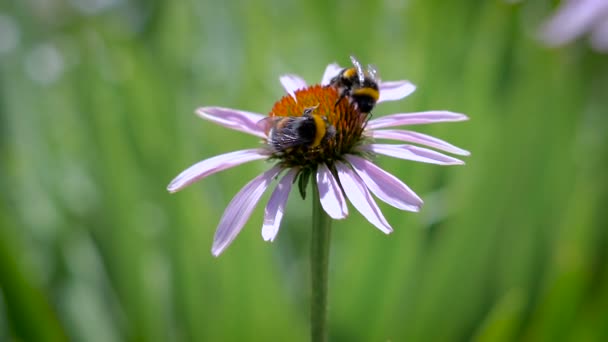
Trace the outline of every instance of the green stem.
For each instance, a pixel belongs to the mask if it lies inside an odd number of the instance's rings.
[[[327,304],[328,282],[328,275],[331,223],[331,219],[325,212],[321,206],[318,190],[316,182],[313,182],[313,219],[311,249],[311,341],[316,342],[325,342],[327,339]]]

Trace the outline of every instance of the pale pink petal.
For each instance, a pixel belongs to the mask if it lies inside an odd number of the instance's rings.
[[[212,254],[217,257],[226,249],[235,238],[248,220],[252,212],[272,180],[279,174],[282,169],[281,165],[275,165],[274,167],[255,178],[242,188],[234,197],[225,210],[216,231],[212,248]]]
[[[417,212],[423,203],[422,199],[406,185],[394,176],[388,173],[366,159],[352,155],[346,155],[345,159],[349,162],[371,192],[383,201],[399,209]]]
[[[280,81],[284,88],[287,93],[296,100],[295,91],[301,89],[308,87],[306,83],[303,79],[296,75],[291,74],[287,74],[280,77]]]
[[[424,145],[448,152],[459,155],[468,156],[470,152],[459,148],[445,141],[425,134],[412,131],[400,130],[372,130],[365,133],[375,139],[391,139],[416,143]]]
[[[468,120],[467,116],[463,114],[446,111],[425,111],[427,112],[406,113],[394,114],[370,120],[367,125],[367,130],[405,125],[424,124],[440,122],[451,122]]]
[[[249,149],[247,150],[240,150],[220,155],[204,160],[193,165],[186,169],[170,182],[167,188],[168,191],[173,193],[178,191],[190,184],[214,173],[248,162],[256,160],[269,158],[264,149]]]
[[[579,37],[585,33],[590,31],[596,23],[608,14],[608,1],[604,0],[571,0],[569,1],[564,1],[554,16],[549,19],[543,26],[541,30],[541,38],[549,45],[557,46],[565,44]]]
[[[416,87],[415,85],[408,81],[391,81],[389,82],[380,82],[379,86],[380,94],[379,98],[377,102],[379,103],[387,101],[391,101],[400,100],[406,97],[415,91]]]
[[[460,160],[444,154],[428,149],[411,145],[374,144],[370,144],[361,147],[361,149],[401,159],[405,159],[427,163],[442,165],[461,165],[465,163]]]
[[[318,164],[318,169],[316,177],[318,190],[319,192],[321,205],[327,214],[334,219],[343,219],[348,216],[348,208],[341,189],[338,183],[328,167],[324,163]]]
[[[371,223],[386,234],[392,233],[392,228],[388,223],[361,179],[349,166],[341,162],[336,162],[336,169],[343,189],[347,197],[356,209]]]
[[[324,73],[322,78],[321,85],[325,86],[329,84],[332,78],[339,74],[342,69],[343,68],[338,65],[339,64],[333,63],[327,66]]]
[[[259,114],[227,108],[217,107],[201,107],[196,110],[196,114],[203,118],[228,128],[246,133],[266,139],[266,135],[264,130],[256,124],[266,116],[264,116]]]
[[[293,167],[281,180],[277,185],[268,202],[265,210],[264,221],[262,229],[263,240],[272,242],[275,238],[279,230],[281,221],[283,217],[285,206],[291,190],[294,178],[298,171]]]
[[[608,52],[608,12],[601,22],[596,25],[592,32],[590,37],[591,45],[596,51],[603,52]]]

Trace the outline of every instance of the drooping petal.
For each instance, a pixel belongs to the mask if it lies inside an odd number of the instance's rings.
[[[332,78],[336,76],[343,69],[336,63],[332,63],[327,66],[324,73],[322,78],[321,85],[325,86],[329,84]]]
[[[386,234],[392,233],[392,228],[388,223],[361,179],[349,166],[341,162],[336,162],[336,169],[342,186],[347,197],[356,209],[371,223]]]
[[[273,241],[278,233],[285,208],[292,186],[294,178],[297,173],[297,169],[292,168],[281,180],[277,185],[269,200],[265,210],[264,221],[262,229],[262,236],[265,241]]]
[[[275,165],[274,167],[255,178],[242,188],[234,197],[225,210],[223,214],[215,234],[211,253],[217,257],[226,249],[239,233],[249,218],[252,212],[272,180],[279,174],[282,169],[280,165]]]
[[[348,215],[348,208],[340,186],[328,167],[324,163],[318,164],[318,169],[316,177],[321,204],[326,213],[333,219],[345,219]]]
[[[296,75],[290,74],[280,76],[280,81],[284,88],[287,93],[296,100],[295,91],[301,89],[308,87],[306,83],[303,79]]]
[[[366,159],[352,155],[346,155],[345,159],[349,162],[371,192],[383,201],[399,209],[417,212],[423,203],[422,199],[412,190],[406,185],[394,176],[388,173]]]
[[[415,85],[408,81],[391,81],[389,82],[380,82],[379,86],[380,94],[379,98],[377,102],[379,103],[387,101],[391,101],[400,100],[406,97],[415,91],[416,87]]]
[[[425,134],[412,131],[402,130],[373,130],[366,132],[367,135],[375,139],[391,139],[416,143],[421,144],[458,155],[469,156],[470,152],[455,146],[443,140]]]
[[[196,114],[203,118],[228,128],[246,133],[263,138],[267,137],[264,131],[257,123],[265,117],[265,116],[259,114],[238,110],[228,108],[216,107],[201,107],[196,110]]]
[[[361,146],[360,149],[397,158],[441,165],[462,165],[465,163],[460,160],[444,154],[428,149],[411,145],[374,144],[368,144],[370,145]]]
[[[427,112],[406,113],[394,114],[370,120],[367,125],[367,130],[405,125],[424,124],[440,122],[451,122],[468,120],[467,116],[463,114],[446,111],[425,111]]]
[[[191,166],[182,172],[170,182],[167,188],[169,192],[173,193],[178,191],[190,184],[212,174],[244,163],[256,160],[269,158],[264,149],[249,149],[247,150],[240,150],[216,156],[197,163]]]

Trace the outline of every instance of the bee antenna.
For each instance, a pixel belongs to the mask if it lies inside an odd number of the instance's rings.
[[[314,111],[318,108],[320,104],[318,103],[317,105],[305,108],[303,112],[303,116],[311,116]]]
[[[363,69],[360,63],[355,57],[351,55],[350,58],[352,63],[356,69],[360,84],[363,84],[365,79],[365,75],[364,74]]]

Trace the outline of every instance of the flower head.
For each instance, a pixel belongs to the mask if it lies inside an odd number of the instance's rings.
[[[344,70],[334,63],[327,67],[320,85],[309,86],[300,77],[293,75],[281,76],[280,81],[288,94],[275,103],[268,116],[220,107],[203,107],[195,110],[199,116],[223,126],[262,138],[262,145],[258,148],[236,151],[210,158],[193,165],[177,176],[166,189],[175,192],[198,180],[215,173],[250,161],[264,159],[274,162],[272,167],[246,184],[232,200],[220,220],[213,242],[212,254],[217,256],[225,250],[244,226],[263,194],[275,179],[280,178],[266,205],[262,229],[263,240],[273,241],[278,232],[292,184],[297,183],[303,196],[310,177],[314,177],[323,209],[332,219],[344,219],[348,214],[346,199],[370,222],[384,233],[391,233],[392,229],[380,210],[371,194],[394,207],[409,211],[418,211],[423,202],[414,191],[394,176],[374,164],[372,160],[377,154],[398,158],[442,165],[464,164],[461,160],[427,148],[408,144],[390,144],[376,143],[377,139],[387,139],[423,145],[454,154],[466,156],[470,153],[434,137],[412,131],[386,128],[408,125],[467,120],[466,115],[445,111],[434,111],[395,114],[377,118],[361,111],[351,96],[347,96],[331,82]],[[408,81],[378,82],[377,103],[403,99],[414,91],[415,87]]]

